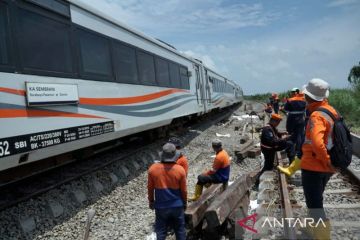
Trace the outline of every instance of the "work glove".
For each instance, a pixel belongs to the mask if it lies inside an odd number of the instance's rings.
[[[154,210],[154,202],[149,202],[149,208],[152,210]]]

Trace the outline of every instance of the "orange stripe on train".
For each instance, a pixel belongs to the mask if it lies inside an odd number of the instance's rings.
[[[148,101],[152,100],[175,93],[182,92],[188,92],[187,90],[177,89],[168,89],[170,90],[166,90],[154,93],[138,96],[131,97],[117,98],[83,98],[85,97],[80,98],[80,104],[99,105],[111,105],[130,104],[139,103]],[[0,87],[0,92],[2,92],[19,95],[25,96],[27,91],[23,90],[22,90],[7,88]]]
[[[62,112],[49,111],[39,110],[33,110],[27,109],[29,110],[17,109],[1,109],[0,112],[0,118],[10,118],[31,117],[60,117],[81,118],[95,118],[104,119],[104,117],[97,116],[91,115],[74,113]]]
[[[149,94],[140,96],[129,97],[123,98],[80,98],[80,104],[99,105],[112,105],[127,104],[131,104],[144,102],[156,99],[174,93],[183,92],[187,92],[186,90],[178,89],[168,89],[170,90],[166,90],[159,92]]]
[[[26,95],[26,94],[25,90],[21,90],[8,88],[0,87],[0,92],[3,92],[13,94],[24,96]]]

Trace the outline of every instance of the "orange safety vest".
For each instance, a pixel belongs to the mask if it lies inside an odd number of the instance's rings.
[[[334,108],[330,106],[326,100],[321,102],[317,102],[310,104],[307,108],[311,114],[308,123],[306,127],[305,138],[302,148],[303,155],[301,159],[301,168],[307,170],[321,172],[328,172],[332,173],[336,171],[332,165],[331,166],[330,156],[327,151],[333,147],[333,140],[332,136],[333,126],[334,123],[330,116],[323,112],[317,111],[315,110],[321,107],[328,110],[336,116],[338,116]]]
[[[186,175],[187,177],[188,173],[188,162],[187,158],[183,155],[181,153],[181,155],[176,162],[176,163],[184,168]]]

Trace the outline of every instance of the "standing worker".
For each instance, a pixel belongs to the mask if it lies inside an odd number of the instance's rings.
[[[278,114],[279,110],[279,98],[277,94],[275,93],[273,93],[272,96],[273,100],[272,98],[272,104],[275,114]]]
[[[176,162],[176,163],[184,168],[187,177],[188,171],[188,161],[185,155],[180,151],[183,145],[182,141],[178,138],[175,137],[171,137],[168,142],[174,144],[178,152],[179,150],[180,154],[179,157]]]
[[[320,108],[323,108],[331,112],[334,116],[339,117],[335,109],[329,105],[326,99],[329,94],[329,85],[326,81],[316,78],[310,81],[306,86],[304,90],[305,98],[310,115],[308,123],[306,127],[305,138],[302,148],[303,155],[301,159],[302,182],[306,203],[309,211],[309,215],[317,222],[320,218],[325,222],[325,226],[319,223],[317,227],[307,228],[307,231],[316,239],[330,240],[330,222],[327,220],[325,212],[323,208],[323,193],[327,183],[335,170],[332,165],[328,151],[333,147],[332,133],[334,121],[332,119],[329,115],[321,111],[316,111]]]
[[[263,129],[261,135],[261,152],[263,153],[265,160],[264,166],[258,175],[256,180],[255,187],[259,185],[260,176],[266,171],[273,170],[274,166],[274,162],[275,156],[276,151],[286,150],[290,162],[294,158],[295,154],[293,148],[293,143],[289,140],[290,136],[286,137],[286,133],[282,133],[278,132],[277,127],[280,123],[282,119],[281,115],[277,114],[272,114],[269,123]]]
[[[201,195],[202,193],[203,187],[205,184],[218,183],[227,183],[229,179],[230,171],[230,159],[228,154],[222,147],[222,143],[220,140],[216,139],[212,141],[212,147],[216,154],[216,156],[213,163],[213,169],[206,172],[198,176],[198,181],[195,187],[195,194],[190,200],[196,201]]]
[[[161,155],[161,162],[155,163],[149,168],[148,175],[148,192],[149,208],[155,211],[156,218],[155,221],[155,231],[158,240],[162,240],[166,239],[168,228],[174,228],[175,235],[177,240],[186,240],[184,209],[186,209],[187,194],[186,183],[186,177],[185,170],[179,165],[176,162],[180,154],[176,149],[175,145],[167,142],[163,147]]]
[[[304,96],[298,88],[293,88],[291,92],[292,96],[289,98],[284,107],[284,110],[288,112],[288,115],[286,124],[286,128],[288,132],[291,136],[291,141],[294,143],[296,156],[292,162],[291,161],[289,167],[285,168],[278,166],[279,170],[289,176],[290,176],[300,169],[300,161],[302,153],[301,148],[304,140],[305,132],[305,118],[306,104]]]

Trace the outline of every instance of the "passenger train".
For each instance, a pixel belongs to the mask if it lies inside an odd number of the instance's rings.
[[[242,90],[239,85],[210,69],[200,61],[182,54],[170,45],[147,36],[98,11],[85,3],[75,0],[0,0],[0,171],[13,168],[18,166],[144,131],[168,125],[176,120],[189,116],[197,116],[241,102],[243,98]]]

